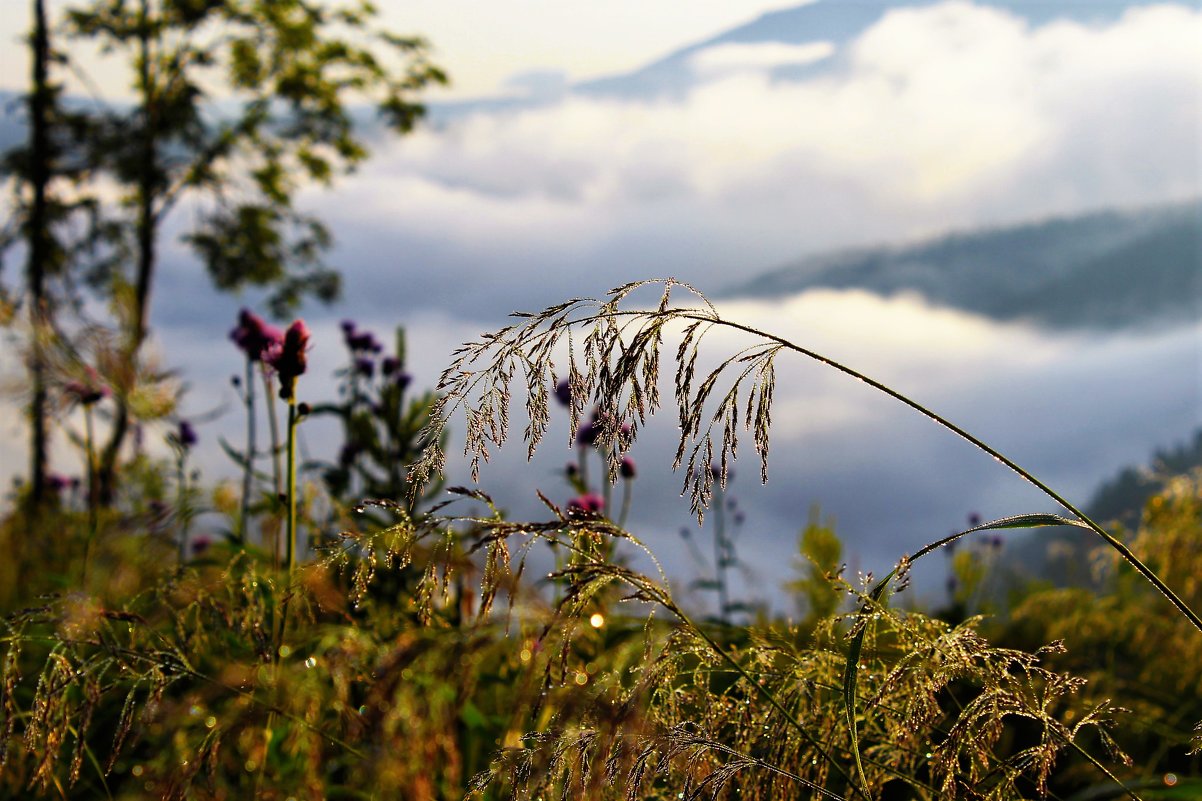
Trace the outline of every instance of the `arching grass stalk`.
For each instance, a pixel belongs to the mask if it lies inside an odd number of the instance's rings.
[[[512,381],[518,374],[524,378],[530,422],[524,434],[531,455],[548,429],[547,396],[560,377],[552,355],[565,343],[569,352],[567,376],[571,397],[571,431],[577,431],[586,398],[595,401],[596,440],[610,460],[609,476],[615,475],[639,428],[659,407],[660,348],[667,324],[684,323],[683,339],[676,351],[675,393],[680,431],[674,467],[685,466],[684,490],[689,491],[693,509],[700,521],[713,498],[715,482],[724,489],[730,460],[736,458],[739,428],[751,431],[763,478],[766,482],[776,356],[783,351],[795,352],[855,379],[909,407],[998,461],[1071,514],[1072,519],[1051,515],[1022,515],[978,527],[1004,528],[1068,523],[1089,530],[1117,552],[1202,633],[1202,619],[1124,544],[1038,478],[993,447],[922,404],[859,371],[777,335],[721,317],[713,304],[691,286],[670,278],[629,283],[610,291],[606,300],[574,298],[536,313],[514,313],[520,321],[459,348],[440,380],[425,439],[431,443],[410,473],[414,491],[441,471],[446,459],[438,440],[451,416],[462,408],[466,419],[465,455],[469,455],[473,480],[478,478],[479,461],[489,459],[489,445],[501,446],[507,438]],[[760,341],[727,358],[697,383],[700,340],[718,326],[748,334]],[[848,781],[857,794],[868,797],[856,731],[855,679],[864,632],[853,635],[845,676],[845,706],[859,783]],[[638,288],[653,284],[663,286],[658,306],[652,309],[624,309],[619,307]],[[671,292],[677,286],[701,301],[699,306],[671,306]],[[714,391],[728,367],[735,376],[724,395]],[[743,678],[757,686],[736,659],[717,649]],[[954,537],[928,545],[913,557],[918,559]],[[579,353],[572,332],[587,328]],[[887,582],[872,590],[873,603],[883,595]],[[787,708],[774,699],[768,699],[789,720]]]
[[[576,298],[538,312],[512,314],[521,321],[460,347],[439,381],[440,397],[432,410],[426,441],[431,443],[410,473],[416,487],[439,473],[446,459],[436,439],[455,412],[463,408],[466,418],[465,454],[469,456],[474,480],[491,443],[499,447],[507,439],[511,380],[521,373],[533,402],[526,404],[531,419],[524,436],[532,453],[544,435],[550,418],[546,398],[557,374],[552,354],[572,330],[588,328],[581,350],[586,370],[581,370],[575,344],[570,342],[568,379],[573,397],[571,431],[578,428],[584,399],[592,397],[597,405],[597,440],[615,463],[625,455],[639,428],[660,405],[658,382],[663,329],[671,322],[685,323],[684,338],[676,352],[675,392],[680,428],[675,467],[686,465],[685,490],[690,491],[694,511],[701,517],[712,499],[714,484],[724,485],[729,460],[736,457],[739,428],[751,430],[764,481],[767,477],[768,434],[775,381],[775,357],[789,350],[843,373],[904,404],[1000,462],[1059,505],[1124,558],[1202,633],[1202,619],[1124,544],[1038,478],[993,447],[922,404],[859,371],[784,338],[720,316],[711,302],[689,285],[671,278],[634,282],[611,290],[606,301]],[[723,361],[695,386],[700,343],[706,334],[717,326],[746,333],[760,340]],[[652,309],[620,309],[634,290],[651,284],[663,286],[659,305]],[[678,286],[701,301],[701,306],[670,306],[671,291]],[[720,377],[730,367],[737,373],[728,392],[720,396],[714,392]],[[710,399],[717,399],[717,408],[709,412]]]

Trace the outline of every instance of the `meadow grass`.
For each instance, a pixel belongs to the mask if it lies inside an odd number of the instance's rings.
[[[1020,466],[941,416],[857,371],[771,334],[728,320],[689,286],[669,280],[621,286],[599,301],[576,299],[530,315],[457,351],[434,394],[406,397],[402,345],[386,370],[363,367],[372,345],[350,326],[343,401],[303,405],[303,345],[261,359],[278,370],[288,407],[283,464],[262,475],[252,430],[241,458],[243,491],[214,490],[210,511],[226,515],[230,535],[199,553],[174,558],[190,514],[161,520],[151,510],[172,491],[145,457],[126,466],[127,499],[112,508],[64,501],[34,522],[16,504],[0,531],[9,553],[0,684],[0,798],[598,798],[651,799],[824,798],[847,799],[1192,798],[1202,794],[1191,729],[1202,716],[1199,619],[1202,530],[1197,479],[1182,476],[1150,504],[1136,536],[1109,533]],[[699,521],[729,477],[742,432],[748,432],[766,480],[777,359],[791,353],[814,359],[900,401],[992,456],[1061,505],[1065,514],[1019,514],[969,527],[901,559],[882,579],[855,583],[843,576],[835,534],[812,521],[798,543],[805,568],[792,588],[808,611],[799,621],[761,615],[744,623],[704,619],[677,599],[663,571],[640,572],[627,556],[646,547],[623,522],[606,517],[607,482],[635,480],[627,451],[660,405],[661,350],[674,357],[671,384],[680,433],[674,458]],[[1011,614],[999,618],[898,605],[914,562],[974,534],[1052,526],[1070,526],[1096,538],[1097,589],[1014,587]],[[524,394],[526,452],[532,455],[547,431],[555,395],[566,401],[582,467],[567,480],[582,495],[564,507],[546,498],[542,520],[509,520],[483,489],[460,487],[436,496],[448,434],[460,415],[472,471],[508,438],[515,389]],[[296,480],[295,437],[307,414],[335,414],[353,446],[320,470],[321,484]],[[717,327],[741,331],[752,343],[703,371],[701,343]],[[551,576],[535,581],[527,569],[542,547],[554,555]],[[592,486],[584,468],[591,453],[604,464]],[[258,354],[248,354],[247,391]]]

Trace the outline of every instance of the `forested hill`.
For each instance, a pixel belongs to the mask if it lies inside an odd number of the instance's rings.
[[[1049,328],[1122,329],[1160,327],[1202,319],[1202,200],[1130,211],[1109,211],[1004,228],[958,233],[910,246],[863,249],[807,258],[729,288],[723,294],[728,297],[783,297],[814,288],[859,288],[884,296],[916,292],[934,304],[966,310],[1000,320],[1026,320]]]

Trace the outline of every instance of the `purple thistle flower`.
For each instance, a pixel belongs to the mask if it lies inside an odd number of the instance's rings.
[[[191,549],[194,556],[201,556],[212,546],[212,539],[206,535],[201,535],[194,538],[191,543]]]
[[[60,492],[71,486],[71,480],[67,477],[61,474],[55,473],[51,473],[46,476],[46,487],[52,492]]]
[[[375,363],[371,358],[365,357],[360,357],[355,360],[355,370],[358,374],[368,378],[374,377]]]
[[[579,426],[576,435],[576,443],[581,445],[592,446],[596,444],[600,433],[597,424],[592,421],[586,421]]]
[[[569,513],[586,514],[598,514],[604,509],[604,499],[597,495],[592,493],[588,493],[575,497],[568,502],[568,507]]]
[[[242,350],[251,361],[258,361],[262,359],[264,352],[276,343],[282,341],[283,335],[279,329],[266,323],[263,319],[246,308],[240,310],[238,326],[230,332],[230,337],[238,348]]]
[[[557,383],[554,392],[559,403],[565,407],[570,407],[572,396],[570,381],[565,378]]]
[[[718,463],[712,463],[709,468],[710,474],[713,481],[717,483],[721,483],[723,472],[722,465]],[[727,466],[726,473],[726,480],[728,484],[733,481],[735,473],[733,468]]]
[[[181,447],[185,449],[190,448],[196,444],[198,439],[194,429],[190,422],[186,420],[180,420],[178,428],[177,439]]]
[[[402,371],[396,374],[396,383],[400,390],[403,391],[408,387],[412,380],[411,374]]]
[[[346,335],[346,343],[349,349],[355,352],[379,352],[383,346],[379,344],[372,333],[367,331],[357,332],[353,330]]]
[[[281,382],[280,395],[282,399],[288,400],[294,397],[296,379],[306,371],[307,365],[306,351],[309,344],[310,332],[302,319],[296,319],[288,329],[281,342],[274,343],[264,354],[263,358],[278,373]]]
[[[635,479],[637,472],[634,460],[629,457],[624,457],[619,466],[619,474],[626,479]]]
[[[400,359],[394,356],[387,356],[382,361],[381,368],[383,376],[391,376],[399,371],[402,365]]]

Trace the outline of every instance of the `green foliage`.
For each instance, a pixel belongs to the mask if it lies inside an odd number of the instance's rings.
[[[68,12],[70,37],[95,41],[105,52],[123,55],[131,68],[137,103],[91,115],[84,143],[92,164],[129,189],[127,203],[137,214],[144,205],[152,218],[119,228],[131,251],[146,247],[134,241],[140,226],[158,226],[184,195],[198,192],[207,199],[197,227],[186,236],[221,290],[261,285],[277,287],[270,304],[283,314],[307,293],[329,301],[338,294],[337,275],[320,261],[331,237],[320,221],[294,208],[292,199],[305,182],[329,184],[338,173],[352,169],[369,154],[353,117],[351,102],[373,103],[388,126],[401,133],[409,131],[424,110],[411,96],[431,83],[445,82],[445,75],[427,60],[424,39],[398,37],[374,28],[372,6],[341,7],[299,2],[160,0],[98,0]]]
[[[843,595],[832,580],[841,572],[842,544],[835,532],[832,522],[819,523],[819,513],[816,507],[811,513],[811,518],[799,536],[799,548],[800,558],[796,563],[801,577],[786,586],[804,602],[804,609],[811,620],[827,618],[835,613],[843,599]]]

